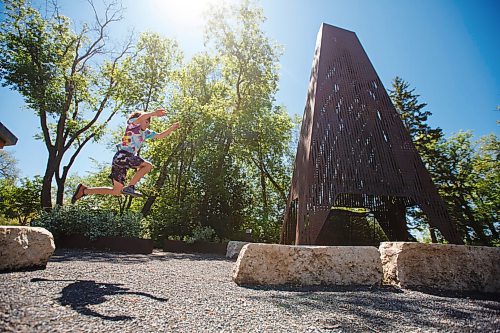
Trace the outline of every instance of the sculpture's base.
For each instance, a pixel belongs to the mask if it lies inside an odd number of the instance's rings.
[[[360,246],[353,247],[341,246],[294,246],[270,244],[251,243],[244,246],[239,255],[234,272],[233,279],[238,285],[283,285],[287,284],[304,285],[379,285],[382,280],[382,267],[379,253],[376,247]]]
[[[500,248],[441,244],[426,244],[410,242],[382,242],[378,251],[376,247],[354,246],[298,246],[252,243],[245,245],[240,251],[232,279],[239,285],[282,285],[286,284],[309,285],[373,285],[383,283],[405,288],[422,288],[455,291],[500,293]]]
[[[500,248],[441,244],[426,244],[407,242],[383,242],[379,248],[384,272],[384,283],[391,284],[404,288],[431,288],[445,290],[491,292],[500,292]]]

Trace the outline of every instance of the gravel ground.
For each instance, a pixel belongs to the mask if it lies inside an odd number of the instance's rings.
[[[391,288],[346,288],[316,287],[251,288],[238,286],[230,279],[235,262],[221,257],[196,254],[179,254],[156,251],[151,255],[131,255],[75,250],[57,250],[45,270],[0,274],[0,332],[224,332],[463,332],[500,332],[500,301],[498,295],[445,293],[414,291]]]

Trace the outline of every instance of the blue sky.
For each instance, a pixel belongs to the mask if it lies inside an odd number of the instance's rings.
[[[472,130],[477,137],[491,133],[499,133],[500,111],[494,111],[500,103],[500,46],[498,42],[500,34],[500,1],[430,0],[409,1],[367,0],[350,1],[326,0],[262,0],[257,2],[263,9],[267,20],[263,27],[269,37],[285,47],[281,61],[281,75],[277,103],[286,106],[290,113],[302,116],[317,33],[322,22],[350,30],[356,33],[383,83],[387,89],[395,76],[401,76],[412,85],[433,114],[429,120],[430,126],[442,128],[447,136],[462,130]],[[187,57],[204,49],[201,12],[206,3],[213,3],[218,0],[123,0],[126,9],[124,20],[114,25],[111,36],[119,41],[131,27],[137,32],[150,30],[177,40]],[[34,113],[24,108],[23,98],[16,92],[0,86],[0,121],[19,138],[17,146],[5,148],[18,159],[22,176],[30,177],[44,172],[47,154],[44,144],[33,139],[39,125]],[[72,170],[82,175],[93,171],[92,157],[103,164],[109,162],[113,153],[106,150],[106,141],[101,144],[91,144],[81,153]],[[90,19],[90,7],[85,0],[59,0],[61,11],[77,25]]]

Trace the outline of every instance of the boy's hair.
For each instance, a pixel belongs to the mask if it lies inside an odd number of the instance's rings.
[[[131,113],[128,117],[128,119],[136,118],[137,117],[141,116],[144,112],[142,111],[135,111]]]

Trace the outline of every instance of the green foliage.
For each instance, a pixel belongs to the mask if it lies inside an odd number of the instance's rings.
[[[168,92],[170,83],[175,75],[176,67],[182,62],[182,54],[176,41],[163,37],[156,33],[149,32],[141,34],[136,47],[138,52],[125,60],[125,65],[127,81],[127,85],[122,87],[123,89],[120,95],[126,105],[133,109],[148,110],[164,104],[166,93]]]
[[[450,213],[459,226],[459,230],[468,244],[485,245],[491,245],[498,241],[498,236],[500,201],[500,168],[498,152],[499,148],[498,138],[494,135],[483,137],[476,142],[472,141],[472,132],[460,132],[445,140],[441,140],[436,147],[439,154],[429,169],[440,194],[447,204]]]
[[[16,219],[19,225],[28,225],[32,219],[37,216],[40,208],[39,201],[42,179],[38,176],[32,180],[25,178],[21,179],[19,186],[8,180],[4,179],[0,179],[0,212],[5,218]]]
[[[94,209],[93,207],[84,205],[71,205],[69,206],[57,206],[49,212],[42,212],[39,218],[32,222],[32,226],[42,227],[47,229],[56,237],[61,235],[82,234],[92,239],[103,236],[117,236],[140,237],[144,234],[143,227],[142,214],[131,212],[126,212],[121,216],[115,211],[107,209]]]
[[[184,238],[186,242],[191,244],[197,241],[218,242],[219,242],[219,238],[216,235],[216,233],[214,229],[210,227],[206,226],[201,226],[199,225],[193,229],[192,234],[192,235]]]
[[[474,158],[473,169],[476,176],[474,193],[473,195],[475,212],[479,220],[484,222],[486,236],[490,237],[493,245],[500,246],[500,240],[499,234],[500,224],[500,218],[499,214],[500,210],[500,142],[497,135],[491,134],[481,138],[476,142],[477,146]]]
[[[165,239],[182,239],[190,234],[194,226],[193,218],[190,215],[192,211],[188,205],[192,203],[192,200],[186,200],[186,202],[174,205],[170,205],[170,203],[175,201],[170,198],[162,198],[162,200],[158,200],[152,213],[147,216],[147,228],[153,240],[158,241]]]

